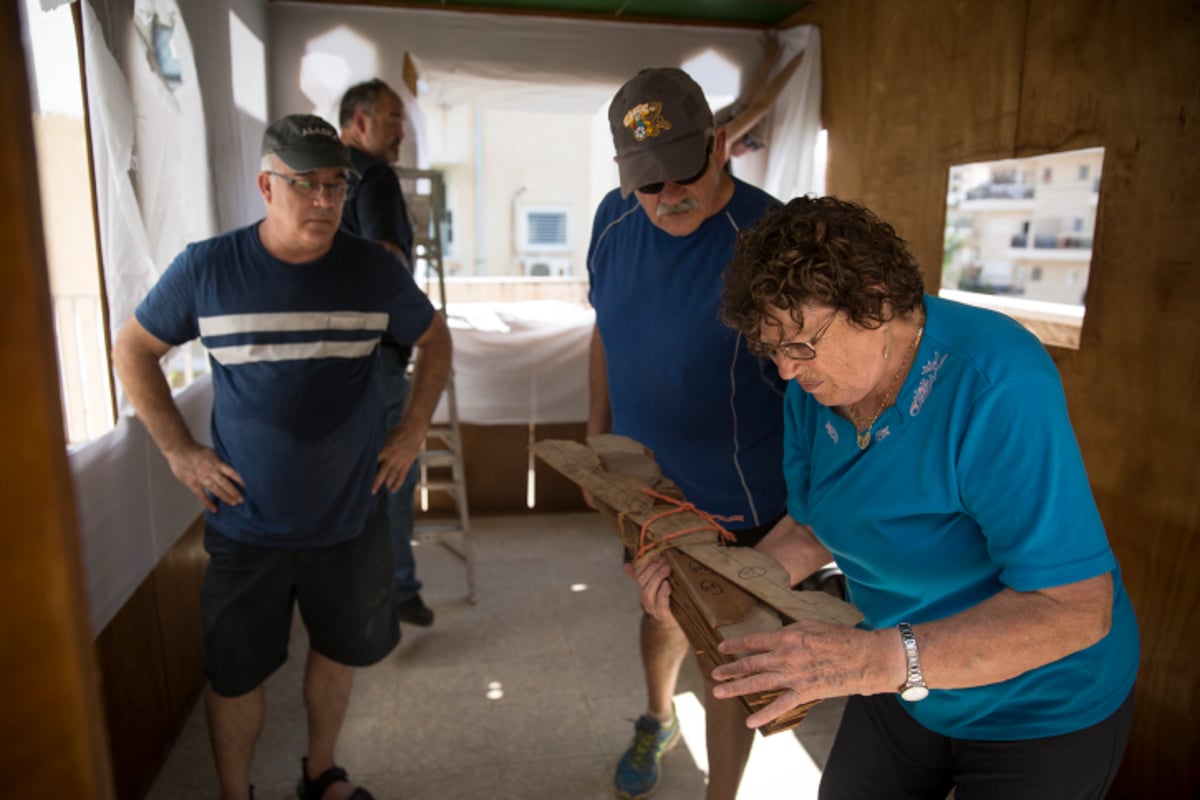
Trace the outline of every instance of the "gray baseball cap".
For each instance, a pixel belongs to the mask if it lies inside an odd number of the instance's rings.
[[[683,70],[676,68],[643,69],[619,89],[609,106],[609,122],[616,152],[622,198],[626,197],[638,187],[692,176],[701,171],[708,157],[707,144],[708,133],[713,127],[713,113],[699,85]]]
[[[283,117],[269,126],[264,134],[262,145],[262,154],[273,153],[292,169],[298,172],[308,172],[323,168],[341,168],[357,175],[352,165],[349,150],[339,137],[337,130],[320,116],[296,114]]]

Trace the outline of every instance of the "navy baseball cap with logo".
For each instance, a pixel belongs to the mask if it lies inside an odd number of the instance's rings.
[[[676,68],[643,69],[619,89],[609,106],[609,121],[616,151],[622,197],[626,197],[638,187],[692,176],[701,171],[708,157],[707,140],[713,125],[713,114],[700,86],[683,70]]]
[[[262,154],[273,153],[295,172],[309,172],[324,168],[342,168],[353,174],[358,174],[352,165],[349,150],[341,140],[336,129],[320,116],[296,114],[283,117],[268,127],[263,137]]]

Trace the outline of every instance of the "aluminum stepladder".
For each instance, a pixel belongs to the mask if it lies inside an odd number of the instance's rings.
[[[427,510],[430,495],[435,493],[447,496],[455,508],[451,516],[418,521],[414,525],[413,537],[415,542],[440,544],[464,562],[469,602],[476,602],[475,562],[469,531],[468,502],[455,385],[453,363],[442,395],[448,419],[445,424],[434,424],[429,428],[419,460],[419,479],[417,488],[421,510]],[[418,281],[424,276],[426,293],[444,316],[447,312],[443,262],[442,229],[447,220],[443,177],[441,171],[394,167],[404,189],[405,200],[413,226],[414,275]],[[436,279],[436,295],[432,290]]]

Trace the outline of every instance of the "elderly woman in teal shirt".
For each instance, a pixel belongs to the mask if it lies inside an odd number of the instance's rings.
[[[796,584],[831,560],[844,572],[849,599],[866,617],[856,629],[807,621],[723,642],[722,651],[740,658],[715,670],[717,698],[783,689],[777,701],[748,717],[754,728],[805,702],[849,695],[842,724],[823,775],[821,798],[943,798],[955,787],[959,798],[1104,797],[1118,767],[1128,734],[1139,648],[1136,620],[1089,486],[1055,366],[1037,339],[1008,317],[924,294],[921,271],[892,227],[859,205],[830,198],[798,198],[768,214],[742,237],[725,277],[723,316],[786,378],[784,471],[788,489],[788,514],[758,546],[784,564]],[[670,616],[666,565],[656,560],[641,569],[642,602],[656,616]]]

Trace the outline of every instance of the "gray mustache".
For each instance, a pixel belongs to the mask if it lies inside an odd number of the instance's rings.
[[[683,213],[694,210],[699,210],[700,206],[698,202],[693,198],[689,197],[677,204],[659,204],[656,208],[655,213],[657,218],[672,214]]]

